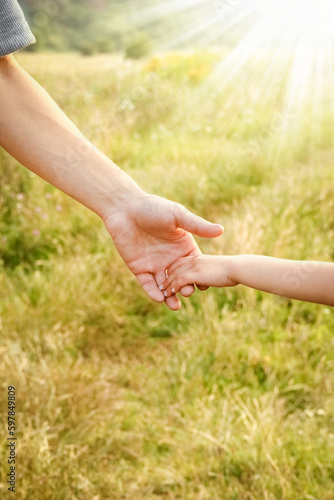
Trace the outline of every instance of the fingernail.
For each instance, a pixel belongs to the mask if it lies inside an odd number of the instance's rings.
[[[159,287],[160,290],[163,290],[163,286],[162,283]]]
[[[175,288],[173,287],[172,289],[172,293],[175,293]]]
[[[166,292],[165,290],[164,295],[166,298],[168,294],[167,295],[167,291]]]

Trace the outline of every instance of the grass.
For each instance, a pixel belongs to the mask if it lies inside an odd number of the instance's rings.
[[[197,292],[177,314],[149,301],[119,258],[102,224],[96,216],[20,166],[1,151],[0,224],[0,301],[1,411],[1,498],[7,498],[5,476],[7,472],[6,423],[7,386],[14,385],[17,393],[18,471],[16,499],[37,500],[167,499],[290,500],[331,500],[334,487],[334,405],[333,401],[334,315],[330,308],[291,301],[242,288]],[[270,125],[280,111],[282,89],[275,83],[260,97],[252,85],[243,100],[230,88],[218,93],[206,92],[206,77],[218,54],[156,58],[142,63],[101,56],[86,59],[73,55],[20,55],[19,59],[87,135],[149,191],[174,199],[197,213],[225,225],[225,237],[215,241],[200,241],[202,250],[209,253],[261,253],[289,258],[333,260],[334,214],[334,150],[328,114],[311,128],[309,119],[310,101],[285,132]]]

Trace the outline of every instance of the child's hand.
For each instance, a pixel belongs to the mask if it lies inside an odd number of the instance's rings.
[[[226,256],[214,256],[203,255],[197,256],[181,258],[172,264],[168,270],[168,277],[162,285],[166,298],[178,292],[184,286],[190,284],[195,284],[200,286],[215,287],[230,287],[238,284],[232,277],[232,268],[233,258]]]

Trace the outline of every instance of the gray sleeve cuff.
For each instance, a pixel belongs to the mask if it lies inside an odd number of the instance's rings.
[[[23,13],[16,0],[0,0],[0,57],[3,57],[28,46],[36,41],[24,17]]]

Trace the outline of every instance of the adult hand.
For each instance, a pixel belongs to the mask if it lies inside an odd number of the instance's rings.
[[[164,270],[180,257],[200,254],[199,249],[189,233],[204,237],[218,237],[223,231],[221,226],[211,224],[191,214],[180,205],[157,197],[145,194],[130,177],[90,143],[84,137],[46,93],[10,56],[0,59],[0,145],[23,165],[96,213],[103,219],[123,259],[152,299],[161,302],[165,299],[158,287],[165,279]],[[179,300],[174,296],[165,301],[169,307],[176,311],[180,306]],[[194,289],[192,285],[184,288],[180,292],[185,296],[190,296]]]
[[[117,249],[125,263],[136,277],[150,298],[159,303],[165,301],[167,306],[172,310],[178,310],[181,305],[176,295],[166,298],[159,287],[165,280],[165,270],[176,260],[181,257],[200,255],[201,253],[191,233],[204,238],[213,238],[223,234],[223,227],[217,224],[213,224],[191,213],[181,205],[156,196],[144,193],[129,200],[126,209],[121,206],[117,209],[113,208],[112,213],[106,215],[103,219],[106,227],[110,234]],[[190,296],[194,291],[193,285],[189,285],[182,288],[179,292],[184,296]]]

